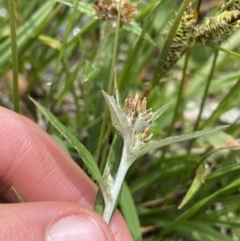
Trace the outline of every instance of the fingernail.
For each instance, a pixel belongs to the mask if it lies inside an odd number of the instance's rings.
[[[82,215],[84,216],[71,216],[65,217],[57,221],[50,226],[47,232],[47,241],[77,241],[81,240],[88,241],[104,241],[108,240],[105,235],[101,227],[94,220],[87,216]]]

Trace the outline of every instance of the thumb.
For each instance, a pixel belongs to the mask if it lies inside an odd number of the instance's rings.
[[[88,241],[113,241],[114,239],[112,234],[108,226],[100,216],[90,209],[83,206],[72,203],[62,202],[37,202],[33,203],[3,204],[0,205],[1,220],[0,218],[0,240],[17,241],[24,241],[28,240],[41,241],[77,241],[81,240]]]

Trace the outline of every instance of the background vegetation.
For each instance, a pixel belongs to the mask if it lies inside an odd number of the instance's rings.
[[[138,92],[140,96],[147,96],[148,106],[156,110],[165,104],[172,102],[166,112],[155,123],[152,131],[156,140],[172,135],[190,133],[198,129],[215,127],[222,124],[231,124],[227,130],[183,144],[175,144],[144,156],[134,163],[127,175],[119,207],[127,222],[135,240],[176,240],[221,241],[240,240],[239,195],[240,182],[239,177],[240,164],[239,153],[237,149],[240,130],[239,90],[240,86],[239,57],[233,54],[228,54],[203,44],[193,42],[183,53],[183,57],[164,75],[158,76],[158,67],[173,38],[168,31],[176,16],[179,9],[188,1],[159,1],[153,0],[131,1],[138,7],[133,23],[120,26],[116,46],[115,29],[110,22],[97,20],[95,11],[89,7],[92,1],[80,1],[83,5],[76,7],[76,1],[16,1],[15,11],[17,35],[11,34],[9,20],[14,23],[6,2],[0,0],[0,105],[20,112],[35,121],[58,141],[84,169],[82,162],[78,155],[72,148],[54,129],[36,109],[29,99],[28,94],[39,101],[55,115],[87,148],[93,155],[102,171],[112,142],[114,130],[110,123],[101,89],[113,94],[113,68],[116,67],[117,80],[122,102],[128,96]],[[194,1],[194,7],[201,6],[194,14],[200,23],[206,15],[213,16],[222,4],[221,0],[214,1]],[[240,32],[238,31],[220,46],[237,54],[239,50]],[[187,192],[189,197],[182,209],[178,208]],[[13,74],[18,82],[19,90],[14,83]],[[105,117],[107,125],[102,125]],[[189,192],[190,186],[195,187]],[[18,49],[14,48],[14,41]]]

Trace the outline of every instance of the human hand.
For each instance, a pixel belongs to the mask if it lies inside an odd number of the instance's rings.
[[[0,210],[1,217],[0,222],[0,240],[17,241],[33,240],[34,241],[102,241],[131,241],[133,240],[123,219],[120,213],[117,210],[108,226],[101,217],[92,210],[95,200],[97,191],[97,187],[90,179],[64,151],[41,129],[36,124],[24,117],[4,108],[0,107],[0,197],[1,201]],[[18,202],[11,188],[13,186],[17,190],[24,199],[25,203],[16,203]]]

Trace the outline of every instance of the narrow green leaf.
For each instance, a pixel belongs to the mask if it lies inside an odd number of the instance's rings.
[[[90,153],[79,141],[70,131],[68,131],[66,127],[48,110],[42,105],[30,97],[29,96],[30,99],[36,106],[40,111],[60,133],[62,135],[68,140],[73,148],[78,152],[80,156],[87,168],[89,172],[93,178],[94,179],[100,183],[105,184],[106,184],[102,177],[98,167],[94,159]]]
[[[208,43],[207,46],[211,47],[215,49],[228,54],[233,56],[240,57],[240,54],[227,49],[221,47],[217,45]]]
[[[216,198],[220,196],[225,195],[230,192],[236,190],[238,190],[240,186],[240,181],[239,179],[234,181],[228,185],[214,193],[201,200],[188,209],[177,218],[174,221],[161,231],[161,235],[163,235],[169,232],[173,229],[180,223],[188,219],[194,215],[201,210],[204,206],[209,205],[216,200]]]
[[[94,211],[98,213],[101,217],[103,214],[103,213],[105,205],[104,200],[101,189],[99,187],[97,194],[94,206]]]
[[[145,7],[147,8],[145,8],[139,13],[137,13],[137,16],[136,14],[135,19],[137,22],[141,20],[146,19],[146,18],[153,10],[157,5],[165,3],[168,0],[155,0],[151,2],[148,3],[150,4]]]
[[[124,29],[137,35],[137,36],[141,36],[142,30],[142,28],[135,22],[129,22],[131,23],[124,24],[123,27]],[[152,39],[149,34],[145,33],[144,35],[144,39],[145,39],[153,45],[156,46],[156,44]]]
[[[218,231],[212,227],[207,224],[197,221],[194,220],[194,222],[192,221],[186,221],[181,223],[181,225],[177,226],[175,230],[182,236],[182,235],[188,239],[188,240],[203,241],[231,241],[232,239],[226,235],[223,234]]]
[[[24,203],[24,200],[23,199],[16,189],[12,186],[11,188],[13,191],[15,195],[19,202],[20,203]]]
[[[49,20],[49,15],[59,10],[59,8],[56,8],[53,10],[55,3],[54,1],[46,1],[41,7],[28,21],[23,24],[21,28],[17,31],[17,41],[18,49],[20,52],[22,48],[27,45],[28,42],[39,33],[41,29]],[[0,67],[7,63],[10,59],[11,53],[11,42],[10,38],[7,38],[0,46],[0,51],[1,55],[0,60]]]
[[[13,81],[13,93],[14,107],[14,111],[19,113],[20,109],[19,104],[20,101],[19,96],[19,88],[18,77],[19,69],[18,64],[19,66],[18,59],[18,48],[17,44],[16,27],[16,22],[15,5],[13,0],[8,0],[8,6],[9,18],[11,33],[11,43],[12,55]]]
[[[130,190],[126,183],[124,182],[123,184],[121,196],[119,204],[123,215],[130,231],[133,237],[134,241],[142,241],[142,237],[140,228],[140,224],[135,204]]]
[[[199,137],[210,134],[228,127],[227,125],[218,127],[208,130],[197,131],[193,133],[184,135],[169,137],[164,139],[157,142],[156,141],[152,141],[144,146],[139,152],[139,156],[141,156],[154,149],[156,149],[173,143],[180,142],[188,140]]]
[[[155,112],[154,113],[152,117],[152,121],[155,121],[158,117],[164,113],[170,104],[169,102],[168,104],[167,104],[163,106]]]
[[[199,189],[200,189],[204,182],[207,174],[209,173],[209,169],[205,167],[205,163],[202,163],[198,168],[196,174],[196,176],[193,181],[188,191],[178,208],[179,209],[180,209],[189,202]]]
[[[106,167],[104,168],[110,170],[110,172],[113,178],[115,178],[121,158],[123,145],[123,141],[122,137],[118,134],[115,134],[113,142],[111,146],[107,160]]]
[[[220,180],[222,178],[228,176],[226,175],[233,176],[234,176],[240,172],[240,167],[239,163],[233,163],[235,164],[230,164],[224,167],[222,167],[213,172],[208,175],[206,179],[209,180]]]
[[[96,16],[96,12],[93,8],[91,4],[84,2],[82,2],[77,0],[54,0],[57,2],[64,4],[73,8],[76,6],[77,2],[78,1],[78,3],[77,7],[79,11],[90,16]]]
[[[153,20],[154,13],[155,13],[162,3],[164,1],[157,1],[159,2],[155,3],[148,8],[149,12],[147,10],[147,14],[149,14],[144,24],[141,34],[138,39],[135,45],[132,50],[128,55],[128,57],[126,61],[118,79],[118,84],[120,89],[122,90],[126,89],[126,86],[128,82],[127,80],[129,79],[129,74],[131,71],[131,70],[136,64],[138,54],[141,49],[143,42],[145,34],[146,36],[147,31]]]
[[[61,45],[60,41],[56,39],[46,35],[40,34],[38,37],[39,40],[46,45],[54,49],[59,50],[60,50],[62,46]]]

